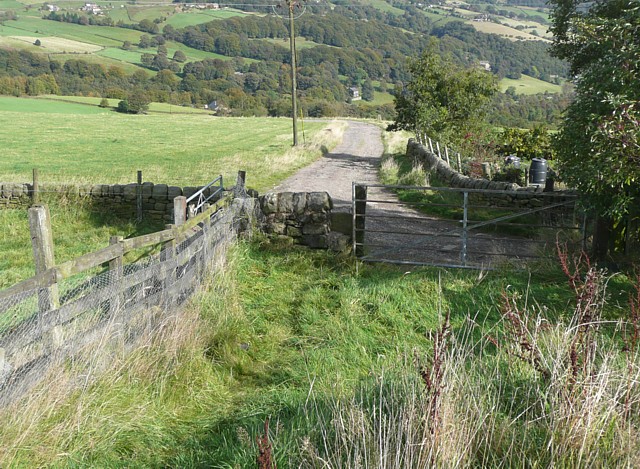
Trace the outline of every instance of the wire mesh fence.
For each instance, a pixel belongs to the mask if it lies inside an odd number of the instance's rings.
[[[40,286],[0,297],[0,407],[12,402],[43,380],[54,365],[82,366],[83,361],[94,363],[97,354],[108,360],[109,354],[125,352],[133,347],[139,338],[151,334],[167,320],[174,315],[203,282],[208,272],[221,269],[224,262],[226,249],[236,237],[239,230],[247,227],[246,218],[251,211],[246,209],[252,199],[237,200],[216,211],[204,213],[199,222],[191,224],[184,236],[162,243],[161,249],[125,265],[111,262],[108,269],[92,270]],[[55,304],[53,309],[44,306]]]

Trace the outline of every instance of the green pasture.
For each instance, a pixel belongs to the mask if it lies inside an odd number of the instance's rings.
[[[369,103],[373,105],[378,105],[389,104],[394,102],[394,96],[389,93],[385,93],[377,91],[374,91],[374,100]]]
[[[295,38],[296,49],[307,49],[315,47],[322,44],[320,44],[300,36]],[[257,40],[264,41],[290,49],[289,48],[289,37],[285,38],[276,38],[258,39],[254,39]]]
[[[395,7],[386,1],[384,0],[367,0],[362,3],[369,4],[380,11],[387,12],[391,13],[397,16],[403,15],[405,11],[399,8]]]
[[[101,183],[129,183],[134,180],[137,169],[143,171],[144,180],[183,186],[206,183],[221,173],[230,182],[240,168],[246,170],[250,186],[262,189],[270,187],[296,169],[309,162],[314,156],[293,158],[281,163],[278,158],[290,150],[291,124],[287,119],[253,118],[216,118],[209,115],[161,114],[137,115],[125,115],[92,106],[41,100],[2,98],[0,116],[0,145],[4,149],[0,167],[0,181],[29,181],[32,168],[39,167],[43,182],[86,181]],[[307,139],[311,137],[325,124],[309,122],[305,125]]]
[[[69,60],[77,60],[79,59],[85,62],[102,65],[108,68],[109,67],[113,66],[122,68],[125,72],[130,74],[142,69],[140,67],[134,64],[103,55],[104,51],[112,48],[107,48],[94,54],[47,54],[50,60],[64,63]],[[143,69],[147,74],[151,76],[155,75],[158,72],[147,69]]]
[[[286,119],[254,118],[215,118],[204,111],[166,104],[152,104],[150,114],[137,116],[120,114],[94,106],[100,98],[60,97],[55,99],[77,101],[72,103],[47,99],[32,99],[2,97],[0,101],[0,125],[3,130],[1,145],[8,150],[0,163],[0,179],[7,181],[28,181],[33,167],[39,167],[44,181],[64,182],[70,180],[111,183],[127,183],[132,181],[138,169],[142,170],[145,180],[181,185],[202,184],[222,172],[227,178],[233,178],[238,169],[247,169],[251,186],[263,189],[272,185],[308,160],[301,158],[280,165],[274,164],[278,157],[287,153],[290,147],[290,121]],[[305,125],[307,139],[311,138],[324,124],[310,122]],[[116,100],[111,100],[110,105],[116,105]]]
[[[162,6],[153,5],[155,6],[145,5],[138,6],[134,5],[126,5],[126,9],[131,22],[137,23],[144,19],[153,20],[157,18],[168,17],[174,11],[174,7],[170,5]]]
[[[113,27],[95,26],[87,25],[87,26],[28,17],[19,17],[18,20],[6,22],[4,26],[0,26],[0,35],[9,36],[55,36],[98,45],[106,47],[113,46],[121,46],[123,42],[128,40],[133,43],[139,42],[140,35],[145,34],[139,31]]]
[[[103,98],[95,97],[73,96],[61,96],[49,95],[36,98],[34,99],[45,101],[53,101],[57,102],[51,109],[64,109],[66,103],[77,103],[97,108]],[[211,115],[211,112],[201,108],[194,108],[186,106],[179,106],[166,103],[154,103],[149,104],[149,113],[187,114],[198,114]],[[111,108],[116,108],[120,99],[107,99]],[[14,98],[20,100],[24,98]],[[103,113],[106,110],[102,109]],[[64,103],[62,106],[60,103]]]
[[[14,0],[0,0],[0,10],[12,10],[16,11],[20,9],[24,9],[24,5]]]
[[[49,203],[53,233],[55,262],[59,264],[75,258],[79,256],[108,246],[110,237],[116,235],[128,237],[144,234],[163,228],[151,225],[137,225],[132,221],[123,220],[105,213],[94,213],[74,203]],[[0,210],[0,248],[0,289],[6,288],[20,281],[35,275],[27,215],[27,211],[23,209]],[[42,194],[45,201],[48,195]]]
[[[0,111],[5,117],[7,121],[14,119],[19,119],[24,122],[27,122],[31,114],[55,114],[79,116],[100,114],[103,115],[110,111],[96,106],[88,106],[79,102],[62,104],[59,102],[40,99],[32,99],[0,96]],[[4,126],[3,130],[8,131],[10,127]],[[15,113],[24,113],[26,116],[21,116]],[[0,180],[8,180],[1,177]]]
[[[513,87],[516,89],[516,93],[528,95],[548,92],[549,93],[559,93],[561,90],[561,86],[540,80],[526,75],[522,75],[521,78],[516,80],[507,78],[503,78],[499,83],[501,91],[506,91],[509,87]]]
[[[231,9],[223,9],[221,10],[203,10],[187,11],[170,15],[164,24],[169,24],[177,29],[209,22],[210,21],[218,19],[224,19],[239,16],[246,16],[247,13]]]

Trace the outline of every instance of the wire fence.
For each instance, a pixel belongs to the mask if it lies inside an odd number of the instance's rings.
[[[106,360],[115,353],[131,350],[139,338],[151,334],[172,317],[203,282],[209,272],[223,269],[226,250],[240,230],[248,229],[247,219],[251,214],[254,199],[235,199],[223,207],[205,212],[189,225],[185,234],[162,242],[154,253],[127,264],[109,261],[109,268],[97,268],[78,274],[12,293],[0,292],[0,406],[4,406],[14,401],[41,381],[54,366],[62,364],[89,370],[97,355]],[[60,275],[55,268],[50,275]],[[53,309],[45,307],[52,304],[57,305]]]

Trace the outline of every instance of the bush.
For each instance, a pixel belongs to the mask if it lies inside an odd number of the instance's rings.
[[[504,168],[500,171],[495,173],[494,177],[491,179],[494,181],[507,182],[511,183],[515,183],[521,186],[525,186],[524,175],[524,171],[520,168],[516,168],[510,165]]]
[[[99,107],[102,108],[108,108],[110,107],[109,100],[106,98],[102,98],[99,104]]]

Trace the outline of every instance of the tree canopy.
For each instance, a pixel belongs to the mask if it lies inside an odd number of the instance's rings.
[[[462,139],[472,133],[482,125],[482,118],[486,110],[486,106],[497,91],[497,82],[494,76],[479,68],[465,68],[456,64],[449,58],[441,56],[431,47],[419,58],[411,61],[409,67],[411,78],[404,91],[395,97],[397,116],[390,128],[409,130],[422,133],[443,143],[460,144]]]
[[[640,34],[640,0],[604,0],[585,2],[573,0],[551,0],[554,36],[553,54],[568,61],[576,82],[575,99],[567,109],[566,117],[555,143],[562,177],[585,194],[593,207],[602,215],[617,223],[634,211],[638,212],[640,172]]]

